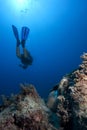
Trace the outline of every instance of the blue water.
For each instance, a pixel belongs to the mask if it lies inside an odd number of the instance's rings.
[[[0,3],[0,94],[4,94],[9,95],[12,93],[18,93],[20,89],[19,84],[22,83],[27,83],[35,85],[35,86],[39,93],[42,97],[47,97],[49,91],[55,84],[59,82],[62,77],[66,74],[77,68],[78,66],[81,62],[80,56],[83,52],[87,52],[87,0],[24,0],[28,2],[27,3],[27,4],[19,3],[22,0],[1,0]],[[30,29],[30,34],[26,44],[27,49],[28,49],[33,57],[34,60],[32,66],[25,70],[19,67],[20,62],[18,58],[17,60],[16,53],[16,41],[13,34],[11,25],[13,24],[18,28],[19,34],[21,30],[21,27],[25,25],[29,27]],[[16,1],[15,3],[13,2]]]

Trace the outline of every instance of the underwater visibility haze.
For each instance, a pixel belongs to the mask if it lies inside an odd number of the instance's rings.
[[[17,93],[19,90],[19,84],[22,83],[27,83],[35,85],[35,86],[39,93],[42,97],[47,97],[48,94],[50,89],[65,75],[77,68],[81,61],[80,56],[83,52],[87,52],[87,1],[85,0],[1,0],[0,3],[0,76],[0,94],[4,94],[8,95],[12,93]],[[12,25],[15,25],[18,29],[19,34],[21,35],[21,27],[25,26],[29,27],[30,31],[29,36],[26,42],[26,47],[29,51],[33,58],[33,64],[26,69],[23,69],[19,67],[20,61],[16,56],[16,42],[12,29]]]

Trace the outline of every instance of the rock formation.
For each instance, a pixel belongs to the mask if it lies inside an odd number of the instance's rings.
[[[81,56],[82,60],[83,60],[81,65],[79,65],[78,69],[69,74],[64,77],[63,78],[57,86],[53,88],[57,88],[57,90],[59,94],[58,96],[54,103],[54,105],[56,101],[57,104],[55,105],[57,106],[56,109],[57,112],[56,112],[59,118],[60,122],[60,128],[63,130],[87,130],[87,53],[85,53]],[[52,106],[51,107],[52,109]]]
[[[8,99],[7,100],[4,96],[4,101],[2,106],[0,108],[1,112],[0,113],[0,130],[58,130],[50,123],[49,118],[49,116],[51,120],[52,113],[51,112],[46,106],[44,102],[40,97],[37,92],[34,86],[33,85],[25,84],[21,84],[21,86],[22,90],[20,94],[16,95],[13,96]]]

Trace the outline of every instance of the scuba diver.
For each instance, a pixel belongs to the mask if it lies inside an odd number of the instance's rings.
[[[29,34],[30,29],[29,28],[24,26],[23,28],[22,26],[21,35],[21,41],[19,40],[19,36],[17,28],[13,25],[12,26],[13,32],[16,39],[16,43],[17,41],[16,46],[16,53],[17,57],[21,60],[21,64],[19,66],[23,68],[24,69],[25,69],[30,65],[32,65],[33,59],[29,51],[25,48],[25,44]],[[20,53],[20,44],[22,46],[23,50],[23,54]]]

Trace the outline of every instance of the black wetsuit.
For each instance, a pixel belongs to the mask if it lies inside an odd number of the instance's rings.
[[[28,56],[30,57],[25,58],[23,53],[21,56],[21,63],[22,63],[21,67],[25,69],[26,68],[30,65],[32,65],[33,59],[31,55]]]

